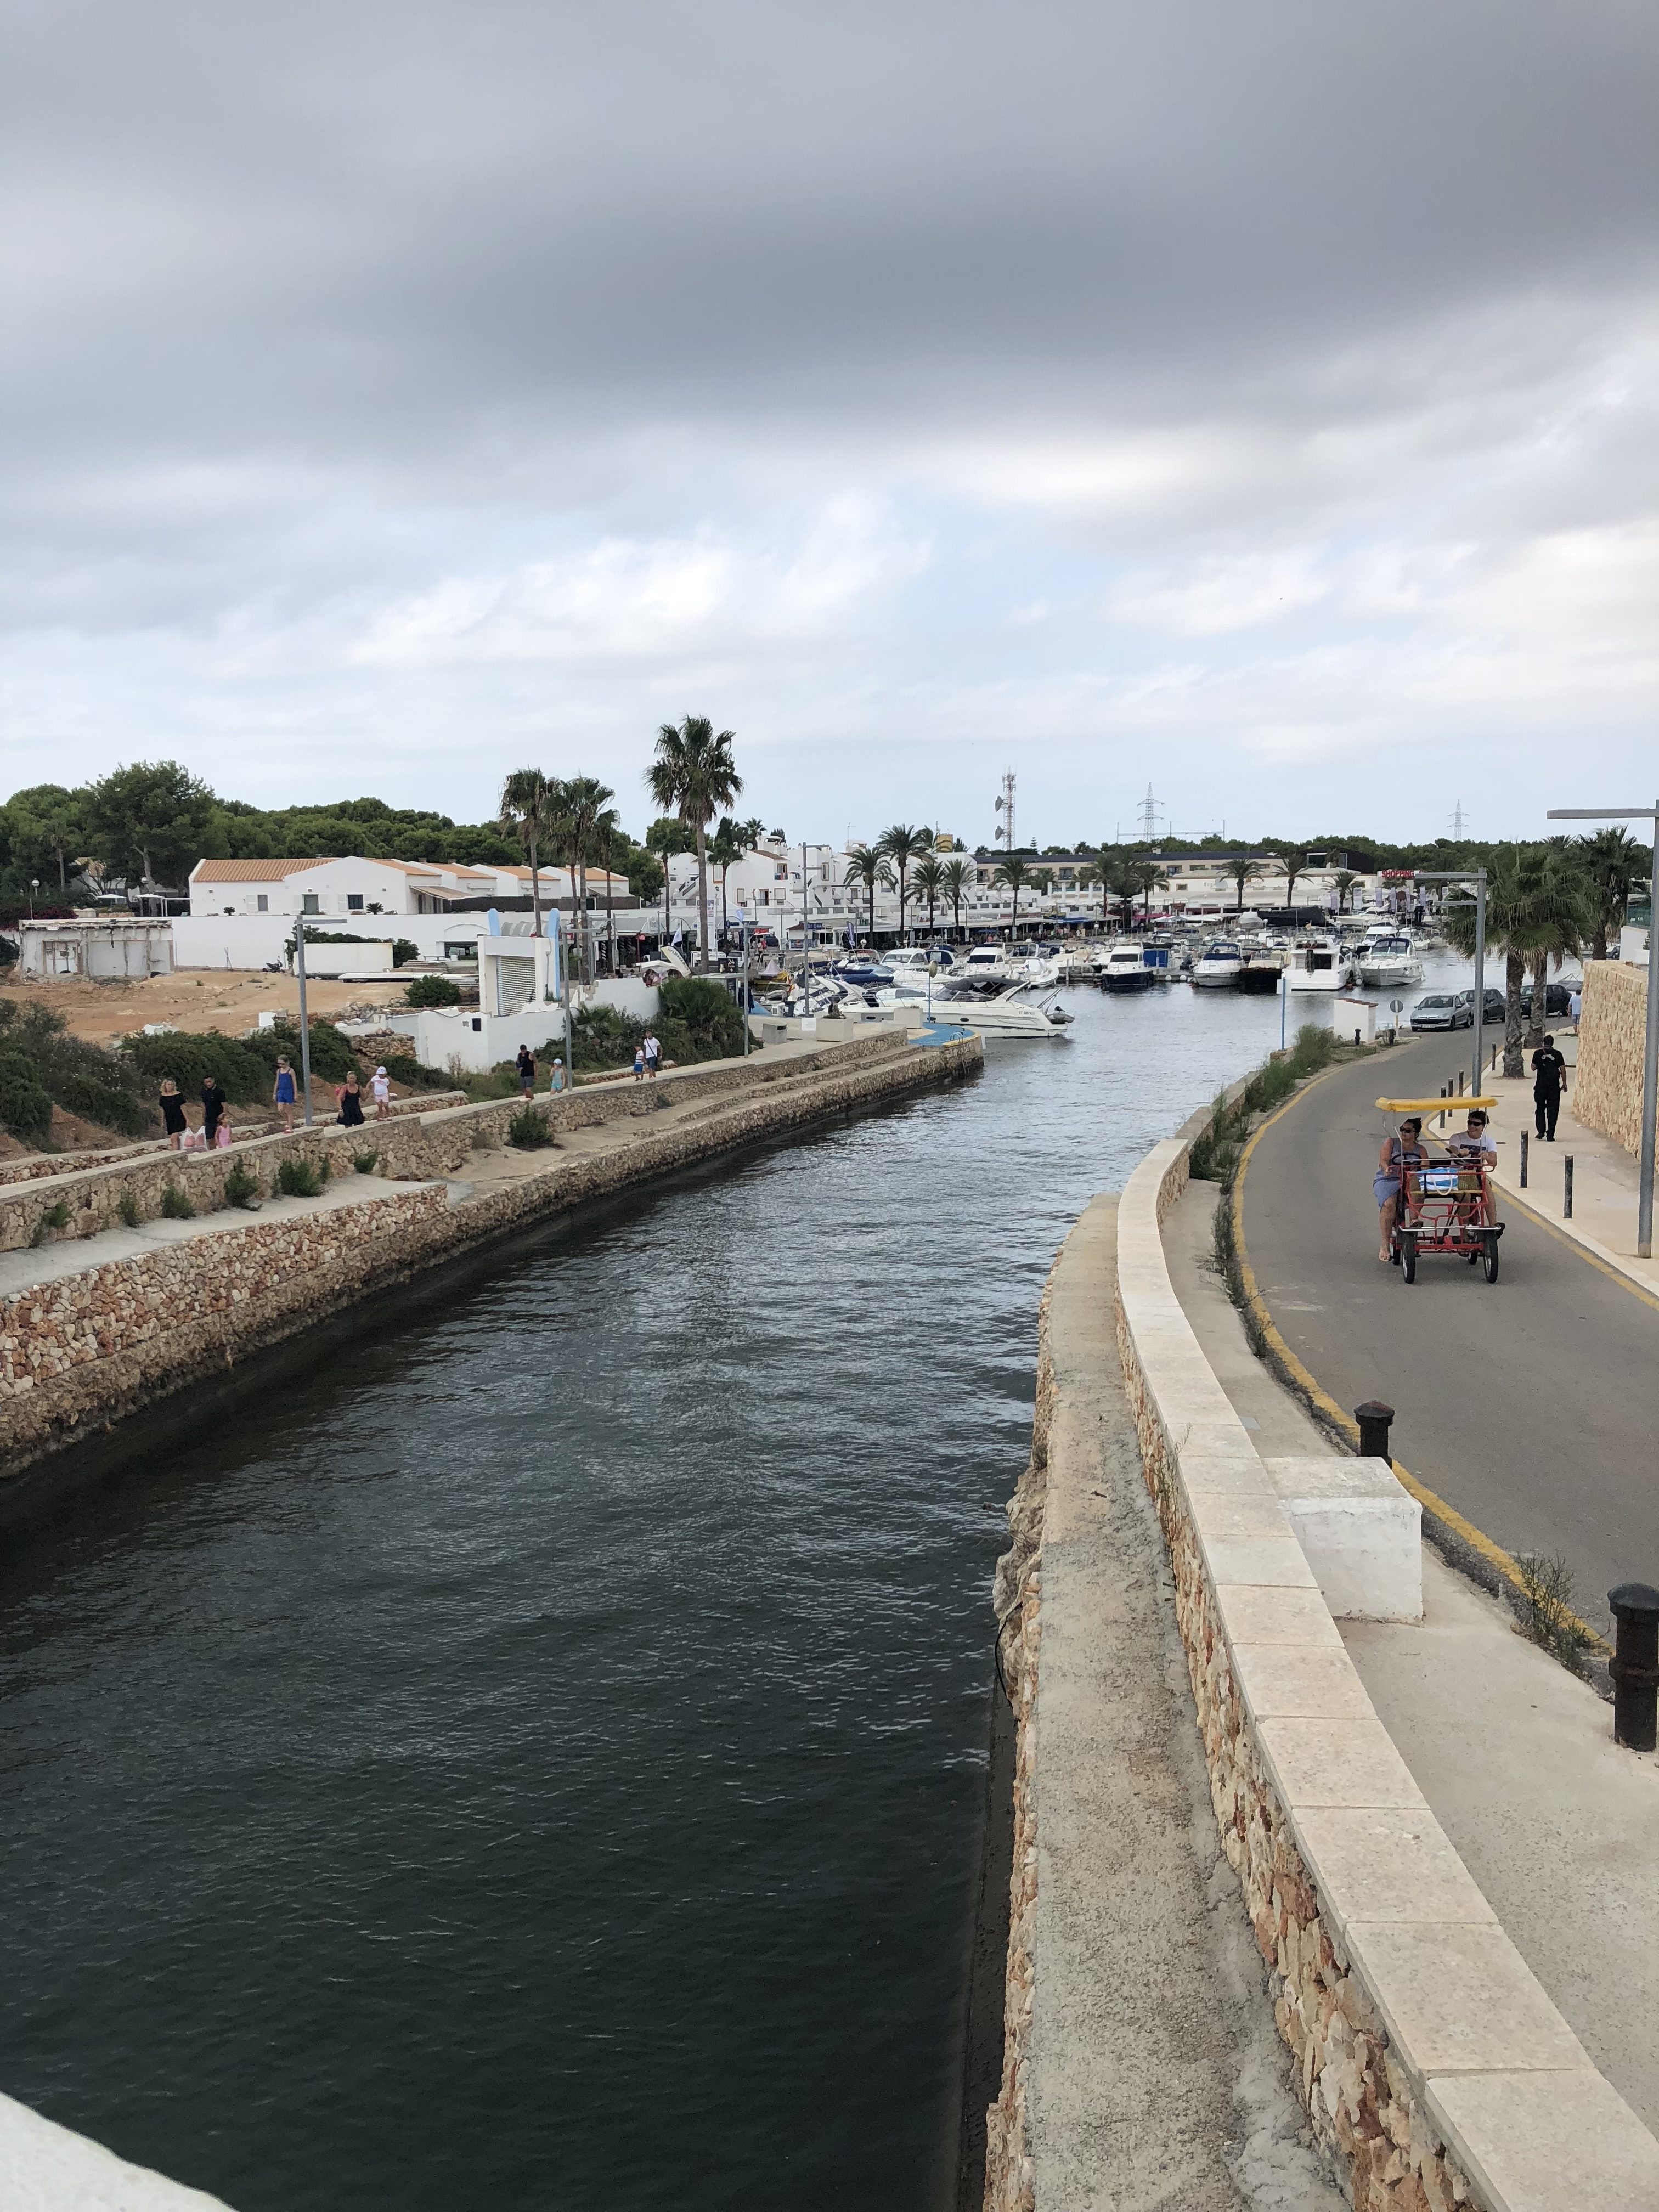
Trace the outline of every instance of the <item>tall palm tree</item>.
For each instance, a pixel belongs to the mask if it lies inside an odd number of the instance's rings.
[[[1132,863],[1127,872],[1127,883],[1141,896],[1143,902],[1143,926],[1150,923],[1150,898],[1154,890],[1168,890],[1171,879],[1159,864],[1148,859]]]
[[[1237,890],[1237,912],[1243,913],[1245,890],[1249,882],[1261,877],[1262,871],[1257,863],[1247,856],[1238,856],[1229,860],[1223,872],[1236,884]]]
[[[560,785],[557,826],[571,868],[574,926],[580,933],[584,979],[591,981],[593,964],[591,928],[587,908],[587,866],[595,848],[599,819],[615,793],[592,776],[567,779]]]
[[[1339,913],[1345,911],[1349,896],[1358,878],[1355,872],[1344,869],[1336,871],[1332,877],[1332,882],[1338,893],[1339,900]]]
[[[884,856],[878,848],[858,843],[849,849],[844,882],[848,888],[862,890],[867,896],[870,939],[872,948],[874,942],[875,897],[878,888],[890,887],[893,880]]]
[[[1306,850],[1300,848],[1294,848],[1282,856],[1286,877],[1286,908],[1294,909],[1294,886],[1298,877],[1308,871],[1308,860]]]
[[[1505,959],[1505,1016],[1503,1072],[1506,1078],[1519,1078],[1524,1073],[1522,995],[1528,963],[1539,959],[1546,974],[1549,956],[1582,933],[1585,917],[1583,883],[1567,853],[1552,847],[1506,845],[1494,848],[1487,863],[1486,947]],[[1474,951],[1476,904],[1472,896],[1449,896],[1443,908],[1442,924],[1449,944],[1470,956]],[[1541,981],[1534,986],[1534,1018],[1541,1025],[1544,994]],[[1483,988],[1483,978],[1475,978],[1475,988]]]
[[[969,870],[966,860],[959,857],[947,860],[941,869],[940,895],[950,899],[953,908],[955,940],[961,941],[960,908],[963,894],[968,884]]]
[[[499,823],[504,834],[516,837],[527,854],[532,878],[533,933],[538,939],[542,933],[542,912],[538,866],[541,844],[555,835],[559,811],[559,786],[537,768],[525,768],[509,774],[504,781],[498,809]]]
[[[716,733],[708,717],[686,715],[679,726],[660,725],[656,742],[656,758],[646,778],[653,799],[665,811],[673,811],[694,834],[698,868],[699,928],[698,966],[705,972],[708,965],[708,825],[720,810],[732,805],[744,786],[731,754],[736,734],[730,730]]]
[[[607,973],[614,969],[616,941],[614,927],[613,864],[615,839],[620,830],[619,816],[615,807],[606,807],[595,819],[596,854],[603,859],[605,874],[605,890]]]
[[[720,868],[721,922],[721,941],[725,940],[729,927],[726,882],[729,866],[744,858],[749,845],[743,834],[743,826],[734,823],[729,816],[722,816],[709,842],[708,852],[710,862]]]
[[[1017,939],[1019,893],[1030,879],[1030,873],[1027,861],[1017,856],[1012,856],[999,864],[995,872],[995,881],[1012,890],[1013,896],[1011,934]]]
[[[908,871],[911,865],[933,851],[933,834],[926,828],[897,823],[883,832],[877,842],[877,848],[896,869],[899,899],[899,943],[904,942]]]
[[[1577,839],[1573,848],[1589,888],[1592,958],[1607,959],[1609,936],[1622,927],[1630,891],[1650,878],[1652,854],[1624,829],[1609,827]]]
[[[915,868],[914,883],[917,896],[926,899],[927,908],[927,931],[930,937],[933,934],[936,902],[944,892],[945,866],[939,858],[930,853],[919,860]]]

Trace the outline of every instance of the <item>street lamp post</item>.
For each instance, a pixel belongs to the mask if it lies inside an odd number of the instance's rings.
[[[1641,1148],[1638,1182],[1638,1257],[1650,1258],[1652,1251],[1653,1185],[1655,1170],[1656,1102],[1659,1098],[1659,989],[1656,989],[1653,946],[1656,911],[1659,911],[1659,804],[1644,808],[1549,810],[1547,819],[1650,820],[1653,826],[1653,852],[1650,882],[1650,931]]]
[[[305,922],[303,910],[295,921],[295,949],[299,1006],[299,1019],[304,1125],[310,1127],[313,1119],[310,1047],[305,955]]]
[[[1474,884],[1476,895],[1475,981],[1474,998],[1472,1095],[1480,1095],[1484,1058],[1485,975],[1487,872],[1484,867],[1462,871],[1414,872],[1413,879],[1417,883],[1437,881]]]

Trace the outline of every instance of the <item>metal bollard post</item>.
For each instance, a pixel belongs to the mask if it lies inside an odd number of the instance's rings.
[[[1462,1073],[1460,1069],[1456,1080],[1456,1095],[1459,1098],[1462,1097],[1464,1088],[1464,1079]]]
[[[1659,1701],[1659,1590],[1643,1583],[1631,1582],[1608,1591],[1608,1603],[1616,1622],[1615,1654],[1608,1667],[1614,1686],[1613,1735],[1616,1743],[1638,1752],[1653,1752],[1656,1747],[1656,1707]]]
[[[1358,1454],[1363,1457],[1376,1457],[1391,1463],[1390,1425],[1395,1417],[1395,1408],[1381,1401],[1367,1401],[1353,1408],[1359,1431]]]
[[[1523,1130],[1520,1135],[1519,1177],[1519,1187],[1524,1190],[1528,1186],[1528,1133]]]
[[[1565,1158],[1564,1195],[1564,1205],[1563,1218],[1567,1220],[1572,1218],[1573,1181],[1573,1157],[1569,1155]]]

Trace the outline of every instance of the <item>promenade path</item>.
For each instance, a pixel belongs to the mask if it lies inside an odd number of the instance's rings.
[[[1659,1426],[1659,1310],[1644,1293],[1506,1200],[1499,1283],[1458,1261],[1425,1260],[1413,1286],[1377,1260],[1377,1218],[1370,1183],[1388,1120],[1373,1104],[1378,1096],[1433,1096],[1462,1058],[1462,1037],[1419,1040],[1337,1070],[1307,1089],[1259,1136],[1242,1188],[1244,1239],[1259,1290],[1285,1342],[1344,1410],[1375,1396],[1395,1407],[1393,1451],[1409,1471],[1505,1551],[1563,1554],[1574,1573],[1577,1609],[1591,1626],[1607,1633],[1607,1589],[1630,1578],[1659,1582],[1659,1484],[1654,1480],[1655,1431]],[[1513,1175],[1523,1103],[1496,1116],[1503,1173]]]

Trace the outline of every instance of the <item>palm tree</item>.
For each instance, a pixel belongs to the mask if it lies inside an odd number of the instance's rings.
[[[1300,848],[1294,848],[1282,856],[1286,877],[1286,908],[1294,909],[1294,884],[1300,874],[1308,872],[1308,859],[1306,850]]]
[[[573,908],[580,938],[583,978],[591,981],[593,965],[592,936],[587,909],[587,865],[595,848],[599,820],[615,793],[592,776],[581,776],[567,780],[558,786],[557,830],[565,845],[572,872]]]
[[[950,899],[953,908],[955,940],[961,939],[960,908],[963,894],[969,882],[969,864],[960,857],[949,860],[943,864],[940,878],[940,895]]]
[[[943,894],[945,884],[945,866],[936,856],[930,853],[918,862],[915,867],[914,883],[918,897],[926,897],[927,908],[927,929],[930,938],[933,933],[936,902]]]
[[[1139,891],[1143,899],[1143,927],[1150,923],[1150,896],[1153,890],[1168,890],[1171,879],[1159,864],[1152,860],[1140,860],[1132,864],[1127,872],[1127,880],[1135,891]]]
[[[933,852],[933,833],[925,828],[895,823],[884,832],[877,842],[877,850],[896,867],[899,897],[899,942],[904,942],[908,870],[911,864]]]
[[[660,725],[656,742],[656,758],[646,778],[655,804],[676,813],[694,834],[698,867],[699,927],[698,966],[706,972],[708,963],[708,923],[707,830],[718,811],[732,805],[743,787],[731,751],[736,733],[729,730],[716,733],[708,717],[686,715],[680,726]]]
[[[1257,863],[1247,856],[1241,855],[1229,860],[1223,872],[1236,884],[1237,890],[1237,912],[1243,914],[1245,890],[1249,883],[1261,877],[1262,871]]]
[[[1589,896],[1589,915],[1593,959],[1606,960],[1609,936],[1622,927],[1630,891],[1650,878],[1651,853],[1622,828],[1607,828],[1578,839],[1573,849],[1585,878]]]
[[[542,912],[538,867],[540,844],[555,833],[559,809],[559,787],[537,768],[525,768],[509,774],[504,781],[498,809],[499,823],[505,835],[516,836],[527,853],[532,878],[533,933],[538,939],[542,933]]]
[[[735,825],[738,836],[743,842],[745,853],[763,842],[766,833],[763,819],[760,817],[751,817]]]
[[[863,890],[867,896],[869,937],[872,948],[874,944],[875,896],[878,888],[890,887],[893,879],[884,855],[878,848],[858,843],[850,848],[843,881],[848,888]]]
[[[727,872],[730,865],[743,859],[749,845],[743,834],[744,825],[735,823],[729,816],[722,816],[708,846],[709,860],[720,870],[721,940],[723,944],[729,928],[726,887]]]
[[[1505,1017],[1503,1073],[1506,1078],[1520,1078],[1523,1073],[1522,993],[1530,960],[1547,974],[1549,956],[1581,934],[1585,919],[1583,883],[1567,853],[1547,846],[1498,846],[1487,863],[1486,945],[1489,951],[1501,951],[1505,960]],[[1476,905],[1472,896],[1449,897],[1443,907],[1442,923],[1449,944],[1469,956],[1474,950]],[[1544,995],[1541,980],[1534,986],[1534,1018],[1541,1024]],[[1475,988],[1484,988],[1484,978],[1475,978]]]
[[[1346,869],[1335,871],[1331,880],[1339,895],[1339,913],[1345,912],[1349,895],[1358,878],[1356,872]]]
[[[605,890],[607,972],[614,970],[616,941],[614,926],[613,872],[614,841],[620,830],[619,815],[614,807],[607,807],[595,819],[596,851],[603,859],[605,873]]]
[[[1013,898],[1011,933],[1017,939],[1019,892],[1031,878],[1027,861],[1017,856],[1012,856],[997,866],[994,880],[1013,890]]]

